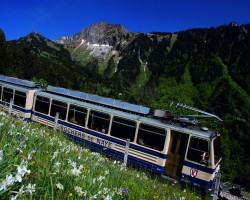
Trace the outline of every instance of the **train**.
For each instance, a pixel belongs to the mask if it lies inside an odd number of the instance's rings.
[[[216,174],[219,172],[222,158],[221,153],[220,134],[210,128],[199,126],[194,119],[189,116],[172,116],[169,111],[153,109],[149,107],[130,103],[110,98],[103,97],[96,95],[54,86],[43,87],[41,84],[26,80],[0,75],[0,109],[4,111],[8,111],[11,105],[11,113],[28,121],[36,122],[50,127],[54,127],[56,119],[58,129],[62,130],[67,137],[82,145],[85,145],[99,152],[118,159],[123,159],[127,143],[129,140],[128,158],[127,163],[150,171],[159,175],[159,176],[175,180],[181,180],[202,188],[210,190],[214,187]],[[220,121],[220,118],[215,115],[193,108],[193,110],[209,117],[213,117]]]

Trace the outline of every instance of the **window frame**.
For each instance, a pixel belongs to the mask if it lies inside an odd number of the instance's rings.
[[[36,98],[34,103],[35,103],[34,109],[36,113],[37,112],[47,115],[49,115],[50,111],[51,99],[48,97],[37,95],[36,94]],[[38,112],[37,107],[37,101],[44,102],[44,103],[48,103],[48,109],[47,113],[43,112],[42,113],[40,109]],[[48,99],[48,102],[45,102],[40,100],[37,99],[41,97],[41,98],[45,98]]]
[[[207,161],[211,158],[210,151],[210,140],[203,138],[195,136],[190,136],[190,138],[188,144],[186,155],[186,159],[192,162],[194,162],[200,164],[208,164],[206,163],[202,163],[202,155],[204,155],[204,157],[206,160]],[[195,145],[198,147],[194,148],[192,147],[190,148],[190,147],[192,144],[192,139],[197,139],[199,141],[203,141],[207,143],[207,151],[205,151],[201,149],[199,149],[198,145],[200,145],[199,143]],[[192,153],[189,152],[191,151],[189,150],[194,151],[195,155],[193,155],[192,154]],[[191,154],[192,156],[190,157],[190,153]],[[193,159],[192,157],[193,156],[195,158]]]
[[[90,109],[88,115],[88,117],[87,128],[91,130],[96,131],[100,133],[107,134],[109,133],[109,127],[111,120],[111,115],[108,113],[93,109]],[[91,123],[92,117],[92,112],[94,112],[98,113],[102,115],[107,115],[109,117],[108,120],[104,118],[99,117],[94,115],[95,118],[103,119],[109,122],[107,124],[106,122],[104,126],[102,123],[100,127],[100,124],[96,125],[94,121],[94,128],[90,127],[93,126],[92,121]]]
[[[69,122],[80,126],[85,127],[86,122],[88,115],[88,109],[85,107],[73,104],[69,104],[68,108],[67,121]],[[79,108],[81,109],[76,109],[75,112],[74,116],[75,115],[73,118],[74,120],[73,122],[71,115],[71,110],[74,110],[70,108],[73,106],[75,107],[73,108]],[[83,113],[85,114],[84,123],[82,120],[78,120],[78,116],[77,118],[76,115],[82,115]],[[81,111],[78,110],[83,109],[85,110],[85,113]]]
[[[130,139],[130,142],[134,142],[135,138],[136,140],[137,123],[135,120],[133,120],[119,116],[114,115],[112,119],[112,122],[110,130],[110,135],[113,137],[126,141],[128,139]],[[126,138],[126,135],[120,134],[113,134],[112,135],[113,131],[116,133],[117,132],[112,129],[115,127],[116,130],[118,128],[114,126],[118,126],[117,125],[117,124],[128,125],[127,127],[134,128],[134,135],[132,139],[132,137]],[[129,124],[127,124],[119,122],[113,122],[115,121],[115,117],[116,118],[123,120],[130,121],[128,122],[134,123],[134,126],[132,126]],[[132,131],[130,134],[132,135]],[[125,137],[122,137],[123,136]]]
[[[157,126],[150,124],[146,124],[148,123],[141,122],[138,127],[138,131],[137,136],[136,143],[142,146],[144,146],[150,148],[154,150],[160,151],[164,151],[165,147],[166,140],[167,136],[167,129]],[[154,135],[158,135],[158,137],[163,137],[161,141],[162,141],[162,145],[161,143],[160,145],[155,142],[151,142],[154,141],[149,139],[153,137],[152,136],[156,136]],[[144,135],[142,139],[143,139],[143,143],[141,143],[140,139],[142,138],[141,134],[145,134]],[[150,127],[155,130],[145,129],[146,127]],[[160,130],[161,131],[165,133],[158,132],[155,132],[156,129]],[[151,137],[144,137],[146,136],[150,136]],[[151,135],[148,134],[150,133]],[[159,141],[161,140],[156,140]]]
[[[67,102],[56,99],[51,99],[50,104],[49,116],[54,117],[56,116],[57,110],[54,114],[53,116],[52,113],[53,112],[55,111],[53,109],[55,108],[52,106],[60,107],[61,111],[62,109],[66,109],[62,111],[65,113],[59,112],[59,119],[62,120],[66,120],[68,107],[68,103]],[[56,104],[53,104],[53,101],[60,102],[61,104],[65,104],[66,106],[64,107],[60,105]]]
[[[13,104],[20,107],[25,108],[26,107],[27,93],[28,92],[18,91],[20,90],[15,90],[14,93],[14,99]],[[24,102],[24,105],[19,105],[17,104],[21,102],[20,101],[19,99],[19,102],[17,102],[16,101],[16,96],[20,97],[18,98],[22,97],[25,99],[21,99],[25,101],[23,102],[20,103],[23,104]],[[16,94],[18,93],[22,93],[26,96],[22,96],[21,94]]]
[[[2,94],[3,98],[4,96],[4,92],[10,93],[6,91],[4,91],[5,89],[10,90],[12,90],[12,98],[14,101],[13,97],[14,99],[14,89],[9,88],[7,87],[3,87]],[[6,101],[3,99],[4,102],[9,103],[10,103],[11,98],[8,100],[10,101]]]

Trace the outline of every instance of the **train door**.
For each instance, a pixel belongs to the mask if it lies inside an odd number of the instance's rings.
[[[189,135],[174,131],[171,131],[171,136],[168,151],[168,156],[166,162],[165,169],[165,173],[166,175],[174,178],[178,176],[180,173],[182,169],[185,153],[187,146],[188,136]]]

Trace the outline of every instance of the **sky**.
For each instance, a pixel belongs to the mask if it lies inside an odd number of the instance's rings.
[[[84,28],[90,27],[93,24],[100,22],[105,22],[113,24],[122,24],[128,30],[132,32],[141,32],[148,33],[156,31],[159,32],[176,32],[193,28],[204,28],[217,27],[221,25],[225,25],[231,22],[236,22],[240,25],[250,23],[250,0],[190,0],[186,1],[182,0],[126,0],[122,1],[116,0],[28,0],[2,0],[0,4],[0,27],[4,32],[7,40],[18,39],[25,36],[34,31],[52,40],[58,39],[59,37],[66,36],[78,33]]]

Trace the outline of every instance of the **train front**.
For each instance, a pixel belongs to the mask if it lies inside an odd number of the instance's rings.
[[[215,179],[216,173],[218,173],[220,169],[220,164],[222,159],[221,155],[221,146],[220,137],[218,133],[209,134],[209,137],[205,137],[204,135],[196,136],[198,135],[193,135],[189,137],[187,149],[186,154],[183,165],[182,172],[182,179],[187,182],[193,185],[201,187],[209,190],[213,190]]]

